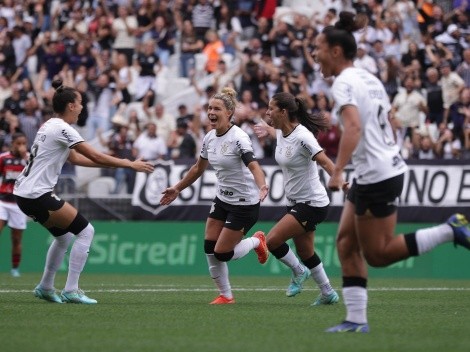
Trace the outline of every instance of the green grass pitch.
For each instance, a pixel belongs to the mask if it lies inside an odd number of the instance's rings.
[[[106,275],[82,274],[81,286],[89,296],[97,299],[99,303],[92,306],[48,303],[33,297],[32,290],[40,278],[40,274],[26,274],[14,280],[7,274],[0,274],[0,350],[4,352],[55,351],[160,351],[212,351],[257,352],[376,351],[470,351],[470,281],[379,279],[371,279],[369,285],[369,321],[371,329],[370,334],[327,334],[324,329],[340,322],[344,317],[343,301],[334,306],[310,307],[318,292],[311,280],[301,294],[293,298],[286,298],[285,293],[289,278],[231,276],[231,281],[236,301],[235,305],[213,306],[208,304],[217,294],[209,276]],[[55,285],[61,289],[65,282],[65,274],[59,274]],[[333,278],[332,284],[339,289],[341,280]]]

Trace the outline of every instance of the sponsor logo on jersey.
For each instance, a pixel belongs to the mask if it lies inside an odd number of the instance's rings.
[[[222,195],[227,196],[233,196],[233,192],[228,190],[219,189],[219,193]]]
[[[65,129],[64,128],[61,132],[64,137],[66,138],[69,143],[72,143],[73,141],[72,137],[69,135]]]
[[[301,140],[301,144],[300,142],[302,148],[303,148],[311,155],[313,154],[310,148],[302,141]]]

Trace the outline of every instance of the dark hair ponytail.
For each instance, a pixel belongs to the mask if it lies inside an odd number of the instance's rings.
[[[57,79],[52,82],[52,86],[56,91],[53,97],[52,102],[53,109],[55,113],[60,114],[64,113],[68,103],[73,103],[77,99],[78,91],[75,89],[70,87],[64,86],[61,79]]]
[[[297,121],[308,129],[315,136],[321,131],[327,130],[329,124],[328,121],[322,113],[317,113],[313,114],[309,113],[307,106],[304,100],[296,97],[289,93],[285,92],[281,92],[274,95],[272,98],[276,103],[277,107],[281,109],[285,109],[288,113],[288,117],[291,122]]]
[[[325,35],[326,40],[330,46],[339,45],[343,49],[344,57],[352,61],[355,57],[357,52],[357,46],[356,41],[352,33],[367,26],[368,20],[367,16],[361,13],[357,14],[351,12],[343,11],[339,13],[339,19],[334,26],[329,26],[325,27],[322,33]]]

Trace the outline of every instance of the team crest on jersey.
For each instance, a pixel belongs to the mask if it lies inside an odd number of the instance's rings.
[[[223,145],[221,147],[221,154],[224,155],[227,153],[229,147],[228,143],[223,143]]]
[[[293,147],[291,146],[287,146],[285,149],[285,155],[287,158],[291,158],[293,155]]]

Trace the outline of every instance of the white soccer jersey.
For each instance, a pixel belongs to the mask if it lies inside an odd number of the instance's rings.
[[[352,163],[355,170],[355,176],[358,184],[372,184],[402,174],[407,170],[407,166],[399,153],[399,147],[395,142],[391,126],[388,118],[388,114],[391,108],[390,101],[382,83],[373,75],[362,69],[350,67],[342,71],[340,75],[335,79],[331,90],[340,122],[342,122],[341,112],[344,107],[350,105],[356,106],[359,112],[362,130],[360,140],[352,155]]]
[[[316,162],[312,160],[314,156],[323,150],[313,135],[304,125],[299,125],[285,138],[280,130],[276,130],[277,140],[277,144],[275,152],[275,159],[281,168],[283,173],[285,194],[290,207],[296,203],[309,202],[309,206],[322,207],[329,205],[329,199],[326,191],[320,180]]]
[[[251,141],[247,134],[234,124],[227,132],[218,137],[214,129],[208,132],[204,138],[201,150],[200,157],[208,160],[211,165],[215,170],[217,179],[217,197],[227,203],[234,205],[252,205],[259,202],[259,191],[252,174],[242,161],[241,156],[248,152],[253,152]]]
[[[14,194],[25,198],[34,199],[48,192],[52,191],[57,182],[62,168],[70,153],[70,148],[84,140],[74,128],[60,118],[52,118],[44,123],[38,131],[31,149],[30,158],[27,165],[17,179],[14,188]]]

